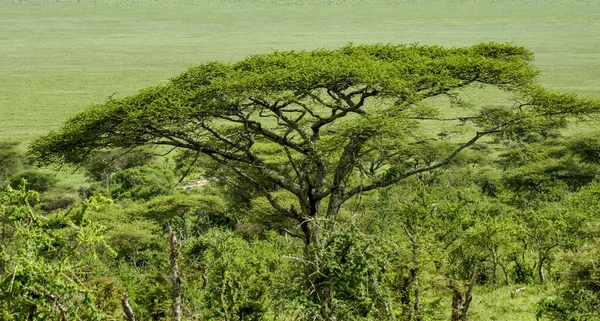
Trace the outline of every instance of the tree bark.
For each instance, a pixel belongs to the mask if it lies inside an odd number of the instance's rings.
[[[497,273],[498,261],[498,257],[495,248],[494,244],[492,244],[492,249],[491,247],[492,253],[492,283],[494,287],[494,289],[497,285]]]
[[[460,321],[461,309],[461,308],[463,304],[463,300],[462,295],[458,287],[454,287],[452,290],[453,295],[452,302],[452,309],[450,321]]]
[[[104,173],[105,177],[105,187],[106,191],[109,191],[110,189],[110,174],[106,173]]]
[[[469,284],[468,289],[465,296],[465,301],[462,308],[461,315],[461,320],[463,321],[467,321],[467,316],[469,307],[472,300],[472,293],[474,289],[474,286],[477,280],[481,270],[481,266],[478,266],[475,271]]]
[[[61,321],[68,321],[68,317],[67,316],[66,311],[63,307],[58,301],[58,296],[53,294],[46,295],[46,297],[52,301],[59,311],[61,315]]]
[[[500,268],[501,267],[504,276],[505,282],[504,280],[505,285],[510,285],[510,283],[507,269],[505,264],[499,263]]]
[[[540,254],[538,262],[538,272],[539,280],[541,284],[544,284],[546,280],[545,274],[543,269],[543,265],[546,259],[546,258],[544,255]]]
[[[181,321],[181,281],[179,269],[178,265],[179,251],[179,245],[177,242],[175,234],[169,225],[169,237],[170,255],[171,271],[172,293],[172,305],[173,321]]]
[[[135,321],[135,316],[133,311],[128,300],[128,295],[125,293],[124,293],[122,298],[121,299],[122,307],[127,321]]]
[[[420,289],[418,271],[419,273],[418,264],[418,245],[413,243],[413,270],[411,271],[414,289],[415,303],[414,302],[415,321],[422,321],[421,310],[420,312],[421,306],[421,296]]]
[[[473,297],[472,292],[473,294],[474,287],[479,276],[481,270],[481,266],[477,266],[470,281],[468,285],[467,290],[464,296],[462,294],[461,286],[457,285],[454,281],[451,284],[451,288],[453,296],[452,303],[451,321],[467,321],[469,317],[467,317],[471,302]]]
[[[419,247],[418,240],[417,236],[413,236],[406,227],[404,229],[411,242],[412,248],[412,267],[410,270],[411,281],[414,292],[414,303],[412,311],[407,315],[407,321],[413,321],[413,312],[415,317],[414,320],[417,321],[422,321],[421,310],[421,296],[419,284]]]

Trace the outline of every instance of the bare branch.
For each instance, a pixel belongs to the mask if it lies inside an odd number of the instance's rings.
[[[402,180],[420,173],[431,171],[444,166],[450,163],[461,151],[477,142],[481,138],[491,133],[502,132],[498,128],[503,126],[506,124],[503,124],[487,131],[477,132],[476,134],[471,140],[461,145],[442,161],[436,164],[419,168],[413,170],[392,178],[378,181],[366,186],[361,185],[354,188],[344,195],[344,201],[361,192],[367,192],[379,188],[389,186]]]
[[[298,105],[299,106],[300,106],[308,113],[313,117],[317,119],[322,119],[322,117],[314,112],[308,105],[304,103],[299,100],[294,100],[293,103]]]
[[[403,227],[404,230],[406,234],[409,238],[412,244],[417,244],[417,240],[416,239],[410,232],[407,228],[408,227]]]
[[[254,121],[247,119],[233,119],[235,118],[221,116],[219,118],[233,122],[245,125],[248,129],[254,132],[275,143],[282,145],[287,146],[292,149],[301,153],[306,154],[307,152],[307,147],[298,144],[274,132],[264,128],[260,122]],[[290,126],[290,128],[294,128]]]
[[[195,165],[199,158],[201,153],[199,152],[197,152],[194,159],[187,168],[183,175],[181,177],[178,181],[178,183],[180,183],[188,176],[192,169],[194,165]]]
[[[263,107],[268,109],[273,112],[276,116],[284,122],[290,127],[294,129],[306,142],[310,141],[308,134],[298,125],[298,123],[285,116],[281,110],[284,106],[279,108],[275,105],[271,105],[258,99],[254,98],[250,98],[250,100]],[[291,103],[291,101],[286,103],[286,105]]]
[[[303,236],[292,232],[287,229],[283,228],[282,231],[291,236],[295,238],[299,238],[303,240],[304,240],[304,237]]]
[[[228,167],[231,169],[239,176],[252,184],[265,194],[267,199],[273,208],[285,216],[296,218],[298,218],[294,213],[289,210],[284,209],[278,202],[277,198],[273,197],[269,190],[265,186],[265,185],[260,183],[229,162],[224,161],[213,155],[208,155],[212,158],[223,165]]]
[[[288,148],[286,147],[284,147],[285,152],[289,162],[294,170],[299,181],[302,182],[303,176],[299,170],[294,159],[293,158]]]
[[[57,295],[51,294],[47,294],[46,297],[47,298],[52,301],[59,311],[59,312],[61,315],[61,320],[64,321],[68,321],[66,310],[64,308],[60,303],[59,301],[59,297]]]
[[[320,97],[319,96],[319,95],[314,93],[310,93],[308,94],[311,99],[316,103],[324,107],[331,108],[329,109],[336,110],[340,108],[341,108],[341,101],[339,97],[333,96],[333,92],[332,94],[328,89],[327,93],[328,91],[329,96],[333,98],[336,102],[336,104],[334,104],[327,102]]]

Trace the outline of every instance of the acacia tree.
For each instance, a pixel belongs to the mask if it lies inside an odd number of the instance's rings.
[[[599,102],[546,91],[535,83],[536,70],[531,66],[532,53],[522,47],[492,43],[458,48],[412,45],[348,45],[337,50],[289,51],[251,56],[234,64],[210,62],[191,68],[166,84],[145,89],[130,97],[110,99],[103,104],[92,106],[68,120],[62,129],[36,140],[31,146],[32,153],[43,163],[81,163],[90,153],[109,148],[127,148],[155,145],[187,150],[197,157],[204,155],[255,186],[280,216],[295,220],[299,229],[296,234],[308,245],[319,245],[320,228],[332,229],[342,205],[356,195],[393,184],[411,176],[447,165],[464,149],[489,134],[505,133],[504,137],[511,137],[511,133],[522,135],[523,130],[544,130],[572,116],[584,117],[600,110]],[[444,96],[453,102],[460,102],[459,89],[471,85],[489,85],[512,93],[515,102],[490,109],[459,109],[461,115],[439,117],[431,106],[422,103],[433,97]],[[439,131],[428,133],[418,125],[432,121],[472,122],[472,136],[456,143],[452,150],[444,150],[431,162],[419,162],[418,153],[427,148],[415,148],[430,144]]]

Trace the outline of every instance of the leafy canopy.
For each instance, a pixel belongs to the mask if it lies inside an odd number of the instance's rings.
[[[520,46],[490,43],[458,48],[414,45],[348,45],[336,50],[284,51],[252,56],[233,64],[210,62],[189,69],[166,84],[141,90],[138,94],[123,98],[111,98],[103,104],[92,106],[68,120],[62,129],[37,140],[31,145],[31,152],[43,163],[82,163],[90,153],[105,149],[160,145],[191,151],[195,158],[203,156],[250,183],[263,193],[277,212],[297,221],[307,244],[314,238],[316,226],[310,227],[317,217],[326,216],[331,227],[343,203],[357,194],[393,184],[407,177],[447,165],[459,152],[486,135],[504,132],[516,140],[527,130],[542,130],[562,124],[570,117],[586,117],[600,110],[600,102],[546,91],[535,83],[536,70],[531,66],[532,53]],[[449,121],[438,116],[435,108],[424,107],[423,100],[438,96],[447,97],[451,102],[460,103],[457,90],[473,84],[496,87],[514,94],[515,102],[497,108],[465,111],[470,115],[450,119],[459,124],[473,121],[473,135],[451,149],[444,148],[433,162],[419,163],[420,153],[432,149],[419,146],[431,145],[436,137],[418,130],[423,121]],[[273,193],[284,191],[293,202],[280,203]]]

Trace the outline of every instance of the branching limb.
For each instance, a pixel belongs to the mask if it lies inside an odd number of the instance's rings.
[[[302,182],[304,178],[303,174],[300,171],[296,164],[296,162],[292,156],[289,150],[289,148],[285,147],[284,148],[287,158],[295,172],[299,182]]]
[[[494,133],[501,132],[500,128],[508,124],[505,123],[492,129],[479,132],[469,141],[461,145],[442,161],[432,165],[418,168],[389,179],[380,180],[366,186],[358,186],[345,193],[343,199],[345,201],[358,193],[370,191],[379,188],[389,186],[402,180],[420,173],[431,171],[444,166],[450,163],[461,151],[477,142],[481,138],[489,134]]]
[[[304,129],[299,126],[298,123],[284,115],[281,109],[286,106],[277,106],[277,103],[273,105],[268,104],[268,103],[252,97],[249,99],[258,105],[267,109],[272,112],[288,126],[294,129],[306,142],[310,141],[308,134],[304,130]]]
[[[61,315],[61,320],[64,321],[68,321],[68,319],[66,311],[59,301],[59,297],[56,295],[52,294],[48,294],[47,293],[46,298],[52,301],[59,311],[59,312]]]

